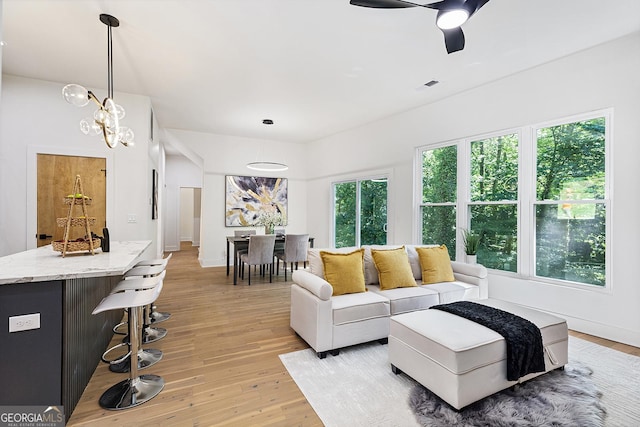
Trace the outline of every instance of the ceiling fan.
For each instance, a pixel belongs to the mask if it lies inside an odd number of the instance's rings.
[[[422,7],[437,10],[436,25],[440,28],[444,35],[446,49],[449,54],[463,49],[465,44],[465,40],[463,32],[460,26],[465,22],[483,6],[490,0],[444,0],[423,5],[402,0],[350,0],[350,4],[363,7],[388,9],[418,7]]]

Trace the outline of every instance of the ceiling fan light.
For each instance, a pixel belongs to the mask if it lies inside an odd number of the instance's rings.
[[[436,25],[441,29],[446,30],[456,28],[461,26],[469,17],[469,12],[464,9],[453,9],[449,10],[439,10],[436,20]]]

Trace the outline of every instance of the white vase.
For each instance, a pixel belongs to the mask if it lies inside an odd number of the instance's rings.
[[[477,255],[471,255],[467,254],[466,257],[466,262],[469,264],[476,264],[477,262]]]

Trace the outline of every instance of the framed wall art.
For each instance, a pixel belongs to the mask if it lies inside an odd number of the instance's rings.
[[[288,178],[255,177],[251,176],[235,176],[227,175],[225,179],[226,190],[225,217],[225,225],[229,227],[240,226],[254,226],[261,225],[261,216],[268,214],[279,214],[282,218],[282,224],[285,225],[287,221],[288,187]]]

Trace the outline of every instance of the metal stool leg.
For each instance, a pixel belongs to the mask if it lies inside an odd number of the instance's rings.
[[[138,375],[138,365],[137,360],[139,347],[138,326],[138,313],[134,313],[138,308],[129,308],[129,334],[131,337],[130,368],[130,374],[129,378],[116,384],[103,393],[98,402],[103,408],[111,410],[119,410],[137,406],[148,401],[160,393],[164,386],[164,381],[160,376],[154,375]]]

